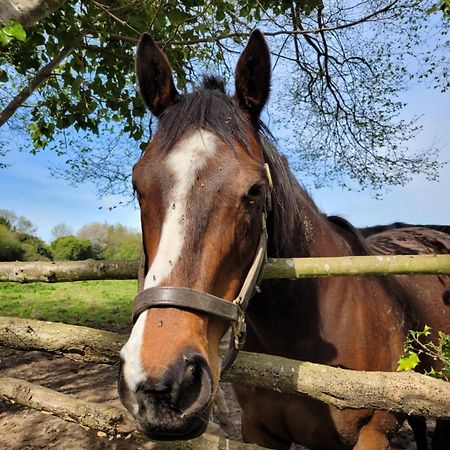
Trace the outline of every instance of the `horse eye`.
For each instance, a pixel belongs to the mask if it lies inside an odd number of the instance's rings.
[[[251,199],[260,198],[263,192],[263,187],[261,184],[257,183],[255,183],[255,184],[251,186],[246,195],[247,198]]]

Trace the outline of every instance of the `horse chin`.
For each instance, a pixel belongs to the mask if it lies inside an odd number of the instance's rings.
[[[196,438],[202,435],[205,431],[207,427],[210,414],[210,407],[208,409],[202,412],[180,420],[171,420],[166,423],[162,420],[155,424],[150,424],[148,421],[137,418],[137,421],[140,431],[145,435],[152,440],[161,441],[187,440]]]

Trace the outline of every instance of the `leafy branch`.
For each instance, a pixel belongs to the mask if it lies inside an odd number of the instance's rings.
[[[26,33],[21,24],[16,19],[11,19],[9,25],[0,28],[0,46],[7,46],[11,41],[15,39],[24,42],[26,38]]]
[[[320,0],[304,0],[280,2],[273,0],[172,0],[136,0],[128,2],[121,0],[67,0],[61,8],[29,29],[26,45],[18,43],[0,51],[4,89],[0,89],[0,126],[22,124],[22,129],[32,140],[34,152],[47,148],[65,156],[61,175],[71,180],[94,181],[103,192],[115,190],[113,174],[119,181],[121,191],[128,194],[127,182],[131,163],[126,147],[143,148],[149,135],[148,116],[136,92],[133,60],[136,44],[142,32],[150,32],[166,53],[175,73],[178,90],[184,91],[197,82],[201,73],[210,71],[231,79],[237,54],[252,30],[257,27],[264,32],[274,56],[274,82],[271,104],[283,131],[289,125],[289,132],[282,137],[284,145],[298,171],[306,175],[313,174],[317,185],[335,182],[348,187],[351,182],[380,191],[388,185],[404,184],[419,172],[435,180],[441,167],[435,147],[415,154],[408,149],[408,143],[420,128],[414,120],[402,120],[399,115],[405,105],[398,99],[410,78],[435,78],[445,91],[448,77],[448,54],[434,52],[435,46],[445,50],[448,23],[443,25],[441,42],[431,41],[429,32],[430,8],[437,0],[391,0],[326,3]],[[105,143],[104,131],[125,143],[113,159]],[[422,43],[427,50],[419,73],[410,73],[408,57],[419,59],[418,53]],[[105,157],[118,166],[114,167],[99,164]]]
[[[410,330],[405,341],[404,350],[404,354],[399,358],[397,371],[406,371],[415,369],[420,364],[426,364],[426,359],[431,360],[441,366],[441,370],[436,370],[432,367],[429,371],[425,370],[425,374],[441,379],[450,379],[450,335],[446,334],[441,331],[437,331],[437,337],[434,341],[429,338],[432,333],[432,329],[426,325],[422,331]]]

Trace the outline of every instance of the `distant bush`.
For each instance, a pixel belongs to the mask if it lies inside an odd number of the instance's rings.
[[[4,223],[0,223],[0,261],[11,261],[22,260],[25,252],[20,243],[17,239],[15,232],[9,229],[8,225]]]
[[[93,257],[92,247],[90,241],[86,239],[78,239],[74,236],[64,236],[58,238],[51,243],[51,250],[54,260],[84,260]]]
[[[124,260],[139,259],[142,242],[141,233],[133,231],[122,225],[117,224],[115,225],[108,226],[108,232],[106,246],[103,252],[103,259],[108,260]]]
[[[41,239],[33,235],[37,229],[29,220],[22,216],[17,216],[13,211],[0,209],[0,261],[14,261],[18,260],[23,261],[46,260],[53,259],[48,246]]]
[[[54,238],[50,246],[35,235],[36,228],[30,220],[23,216],[19,216],[13,211],[0,208],[0,261],[13,261],[17,260],[24,261],[51,260],[83,260],[89,258],[111,260],[130,260],[139,258],[142,244],[141,232],[120,224],[111,225],[95,222],[84,225],[74,237],[71,227],[63,223],[54,226],[51,233]]]
[[[16,233],[16,237],[19,242],[21,247],[24,251],[22,258],[22,260],[27,261],[50,260],[52,259],[52,255],[51,250],[47,244],[41,239],[37,237],[27,233]]]
[[[140,254],[141,244],[142,241],[140,232],[130,229],[125,226],[119,224],[113,225],[109,225],[105,223],[98,223],[94,222],[83,226],[77,233],[78,238],[84,238],[90,240],[93,249],[94,259],[117,260],[138,259]]]

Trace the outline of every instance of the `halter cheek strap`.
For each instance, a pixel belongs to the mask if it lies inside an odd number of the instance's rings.
[[[221,370],[222,374],[232,365],[245,342],[246,333],[245,314],[249,301],[255,292],[259,292],[259,287],[263,272],[263,268],[267,255],[267,234],[266,223],[267,211],[271,209],[271,198],[272,182],[267,164],[265,164],[269,188],[262,214],[262,226],[261,235],[253,262],[249,270],[239,293],[233,301],[228,301],[214,295],[184,287],[155,287],[144,289],[145,269],[145,256],[143,251],[141,255],[138,278],[140,292],[136,297],[133,304],[133,323],[135,323],[139,315],[146,310],[153,307],[171,307],[204,313],[230,322],[232,333],[230,343],[229,352],[223,360]]]

